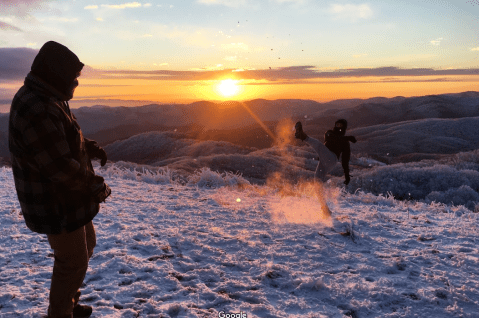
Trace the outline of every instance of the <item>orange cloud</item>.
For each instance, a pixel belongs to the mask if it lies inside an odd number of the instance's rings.
[[[412,77],[439,76],[447,76],[454,75],[458,76],[473,75],[479,75],[479,69],[445,69],[437,70],[429,68],[421,68],[405,69],[394,67],[366,68],[358,68],[340,69],[329,71],[321,71],[312,66],[294,66],[281,68],[257,70],[251,69],[242,69],[239,73],[238,69],[200,69],[188,71],[159,70],[151,71],[115,70],[98,70],[86,67],[84,71],[85,76],[104,79],[116,79],[120,78],[127,79],[170,80],[194,81],[203,80],[216,80],[219,78],[231,77],[236,79],[253,80],[264,80],[270,82],[286,82],[317,79],[320,80],[367,78],[365,77],[377,78],[373,81],[381,81],[381,78],[388,78],[395,77],[397,82],[400,78]],[[431,78],[426,81],[433,81]]]

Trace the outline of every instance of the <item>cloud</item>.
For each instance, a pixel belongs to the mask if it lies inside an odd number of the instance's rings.
[[[170,39],[183,45],[188,46],[194,46],[206,48],[210,48],[212,44],[218,41],[217,37],[218,33],[215,29],[202,28],[196,29],[193,27],[170,27],[166,25],[158,25],[160,24],[151,26],[149,32],[155,37],[159,38]]]
[[[343,80],[347,79],[356,80],[367,77],[380,77],[380,79],[372,79],[371,81],[379,82],[428,81],[447,81],[447,76],[479,75],[479,68],[459,69],[406,68],[390,67],[335,69],[321,70],[312,65],[297,66],[269,69],[224,69],[223,65],[219,64],[213,67],[184,71],[164,70],[146,71],[124,70],[97,70],[85,65],[81,75],[86,78],[109,79],[135,79],[192,81],[213,80],[224,77],[233,77],[237,79],[264,81],[271,83],[290,83],[295,84],[305,80]],[[22,80],[30,70],[32,62],[39,50],[29,48],[0,48],[0,80]],[[442,78],[431,79],[431,78],[422,79],[421,76],[437,76]],[[416,81],[403,77],[417,77]],[[234,60],[235,56],[224,58],[228,60]],[[162,63],[157,66],[168,66],[168,63]]]
[[[249,50],[249,46],[247,44],[241,43],[229,43],[227,44],[222,44],[220,45],[221,49],[226,50],[236,50],[240,49],[244,51],[248,51]]]
[[[224,69],[223,64],[217,64],[213,66],[208,66],[201,68],[193,68],[188,71],[195,72],[201,72],[208,71],[219,70],[223,71]]]
[[[367,77],[380,77],[380,79],[372,79],[372,81],[412,81],[409,77],[417,77],[417,81],[447,81],[447,76],[479,75],[479,68],[459,69],[406,68],[390,67],[368,68],[356,68],[329,70],[321,70],[312,65],[297,66],[269,69],[224,69],[220,63],[214,67],[184,71],[166,70],[145,71],[125,70],[97,70],[85,65],[81,75],[86,78],[109,79],[135,79],[196,81],[207,80],[216,80],[222,77],[232,77],[236,79],[253,80],[263,80],[271,82],[296,84],[302,80],[347,79],[357,80]],[[38,51],[30,48],[0,48],[0,80],[22,80],[30,70],[31,65]],[[443,78],[432,79],[428,78],[421,80],[421,76],[435,76]],[[167,67],[168,63],[162,63],[158,65]]]
[[[373,15],[373,11],[368,4],[357,4],[359,5],[351,4],[343,4],[345,5],[337,4],[331,4],[329,10],[330,14],[332,14],[335,19],[346,20],[350,20],[348,21],[354,22],[360,19],[370,19]]]
[[[98,83],[92,84],[86,84],[82,83],[81,86],[84,87],[96,87],[94,88],[101,87],[130,87],[134,85],[124,84],[96,84]]]
[[[55,17],[51,17],[46,20],[66,23],[78,22],[80,20],[77,18],[73,18]],[[41,22],[45,21],[46,19],[40,19]]]
[[[439,38],[435,40],[431,40],[430,43],[434,46],[439,46],[441,42],[443,39],[444,38]]]
[[[228,56],[224,58],[224,60],[229,61],[235,61],[237,60],[237,56]]]
[[[24,78],[29,72],[33,61],[38,52],[38,50],[27,48],[0,48],[0,80],[20,80]]]
[[[198,0],[197,2],[201,4],[212,5],[222,5],[230,7],[238,7],[243,6],[247,4],[247,1],[245,0]]]
[[[21,32],[22,30],[16,27],[5,22],[0,21],[0,30],[9,31],[19,31]]]
[[[120,9],[133,8],[137,8],[142,6],[142,4],[137,2],[129,2],[131,3],[127,3],[116,5],[114,5],[102,4],[101,7],[112,9]]]
[[[304,4],[309,0],[273,0],[273,1],[281,4],[283,3],[287,3],[300,4],[300,5]]]
[[[255,68],[239,68],[237,69],[233,69],[232,72],[242,72],[248,70],[255,70]]]
[[[27,18],[32,10],[33,11],[40,10],[46,7],[51,0],[10,0],[4,1],[2,0],[0,5],[2,14],[7,15],[11,15],[22,18]]]
[[[98,5],[88,5],[84,7],[85,10],[89,10],[98,9]]]
[[[353,56],[353,58],[359,58],[367,56],[369,54],[356,54],[351,56]]]
[[[401,77],[437,76],[462,75],[479,75],[479,69],[453,69],[437,70],[429,68],[421,68],[405,69],[394,67],[366,68],[360,68],[342,69],[331,71],[321,71],[312,66],[293,66],[281,68],[257,70],[243,70],[239,72],[235,69],[220,69],[214,68],[184,71],[163,70],[151,71],[136,71],[124,70],[106,71],[90,69],[89,72],[85,72],[85,76],[106,79],[138,79],[161,80],[181,80],[186,81],[193,80],[197,81],[202,80],[215,80],[222,77],[234,76],[236,79],[253,80],[265,80],[271,82],[285,83],[286,82],[295,84],[302,80],[321,79],[344,79],[349,78],[354,79],[368,77],[378,77],[385,78],[390,81],[393,76],[395,81],[402,81]],[[376,83],[386,79],[372,79]]]

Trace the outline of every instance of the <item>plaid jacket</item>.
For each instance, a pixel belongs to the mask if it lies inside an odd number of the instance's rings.
[[[93,201],[90,192],[90,188],[94,175],[94,171],[85,146],[85,140],[75,117],[70,111],[68,104],[55,97],[55,90],[50,86],[30,73],[25,80],[24,86],[19,89],[12,102],[9,120],[9,147],[16,190],[24,218],[28,228],[35,232],[47,234],[58,234],[64,232],[71,232],[90,222],[99,211],[99,204]]]

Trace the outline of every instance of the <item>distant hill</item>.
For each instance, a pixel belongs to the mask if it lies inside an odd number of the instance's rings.
[[[395,98],[380,102],[366,102],[352,108],[342,109],[330,109],[323,112],[318,116],[304,122],[304,129],[318,136],[323,136],[325,129],[331,129],[334,122],[339,118],[347,119],[349,128],[366,127],[374,125],[396,123],[406,121],[430,118],[459,118],[479,116],[479,92],[466,92],[459,94],[453,94],[435,95],[406,98]]]
[[[80,124],[84,133],[90,134],[122,126],[138,126],[138,130],[148,127],[149,131],[154,130],[158,127],[171,127],[195,125],[205,127],[206,130],[215,129],[228,129],[242,127],[256,123],[248,110],[252,111],[263,121],[277,121],[283,118],[311,116],[329,109],[342,109],[354,107],[365,102],[394,100],[378,97],[369,99],[344,99],[323,103],[310,100],[290,99],[273,100],[257,99],[242,103],[233,101],[219,102],[200,101],[189,104],[151,104],[134,107],[112,107],[100,105],[72,109]],[[8,130],[8,114],[0,113],[0,132]]]
[[[294,122],[300,119],[307,134],[323,140],[324,132],[332,127],[337,118],[346,118],[349,123],[349,132],[358,134],[364,140],[356,145],[362,151],[381,154],[387,145],[386,141],[392,128],[388,124],[403,123],[407,126],[396,126],[395,134],[405,140],[412,139],[423,134],[416,131],[423,126],[408,122],[433,118],[442,119],[457,119],[479,116],[479,92],[465,92],[458,94],[445,94],[405,98],[404,97],[340,100],[324,103],[307,100],[271,100],[257,99],[243,103],[235,102],[216,103],[201,101],[185,105],[169,104],[160,105],[154,104],[136,107],[111,107],[103,106],[83,107],[72,110],[79,122],[86,137],[96,140],[103,146],[140,134],[155,131],[174,131],[185,134],[186,138],[204,141],[208,140],[229,142],[241,146],[261,149],[271,147],[273,141],[264,131],[258,121],[264,124],[273,132],[279,120],[287,118]],[[387,151],[390,155],[405,156],[408,152],[429,154],[435,151],[450,153],[476,147],[474,132],[469,139],[446,139],[464,127],[454,127],[447,132],[439,134],[445,138],[443,146],[417,143],[415,147],[393,147],[394,151]],[[0,114],[0,157],[8,157],[7,139],[8,114]],[[365,131],[356,129],[374,126],[377,138],[369,134],[361,135]]]
[[[243,147],[222,141],[199,141],[187,138],[184,134],[172,132],[149,132],[133,136],[125,140],[115,142],[104,147],[108,154],[109,159],[116,161],[120,160],[146,164],[152,164],[156,162],[183,157],[195,158],[203,156],[222,154],[247,154],[254,150],[249,148]]]
[[[383,124],[353,129],[350,134],[356,136],[358,142],[351,146],[354,157],[364,155],[377,158],[384,162],[393,162],[392,158],[403,156],[407,159],[439,159],[443,155],[469,151],[479,148],[479,117],[469,117],[458,119],[440,119],[434,118],[408,121],[391,124]],[[276,170],[283,159],[277,160],[279,155],[274,148],[267,148],[260,150],[223,141],[204,141],[189,138],[186,133],[171,132],[150,132],[136,135],[125,140],[115,142],[104,147],[112,161],[128,161],[137,163],[162,166],[179,167],[184,170],[193,170],[207,163],[210,168],[228,170],[228,157],[235,158],[235,162],[251,161],[254,167],[254,157],[270,158]],[[301,146],[303,153],[297,156],[312,159],[317,156],[312,149],[303,142],[297,142],[291,141],[291,145]],[[298,165],[303,169],[305,164],[301,161]],[[310,169],[314,170],[314,163],[310,163]]]
[[[463,118],[431,118],[406,121],[389,124],[382,124],[352,129],[348,134],[354,135],[357,138],[358,142],[352,146],[355,151],[377,156],[384,159],[413,154],[424,154],[450,154],[469,151],[479,148],[479,117],[467,117]]]

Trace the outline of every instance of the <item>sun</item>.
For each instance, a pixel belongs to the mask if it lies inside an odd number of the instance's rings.
[[[237,84],[238,81],[229,79],[225,79],[227,80],[223,80],[218,84],[217,89],[220,94],[225,97],[230,97],[235,95],[239,92],[239,88]]]

